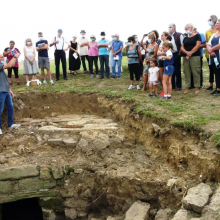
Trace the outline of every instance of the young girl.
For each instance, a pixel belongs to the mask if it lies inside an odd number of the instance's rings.
[[[153,85],[154,87],[155,95],[154,95],[155,97],[158,96],[158,89],[159,73],[158,63],[157,61],[154,57],[150,62],[151,69],[150,67],[149,72],[149,80],[150,94],[147,96],[152,97],[153,97]]]
[[[163,82],[163,86],[164,96],[160,98],[163,99],[170,99],[173,97],[171,96],[172,90],[172,75],[174,71],[174,65],[173,67],[174,61],[173,55],[171,50],[174,50],[173,47],[172,43],[166,42],[164,42],[162,47],[164,52],[165,52],[165,56],[162,56],[161,59],[164,60],[164,65]]]

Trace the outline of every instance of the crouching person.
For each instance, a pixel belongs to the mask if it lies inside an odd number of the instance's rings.
[[[0,135],[2,135],[2,133],[1,115],[4,109],[4,105],[6,105],[7,110],[8,114],[8,126],[9,130],[15,129],[21,125],[15,124],[14,125],[13,118],[14,113],[13,108],[12,97],[14,97],[14,95],[10,88],[9,87],[9,82],[8,82],[6,74],[4,70],[7,69],[12,68],[17,59],[21,55],[18,53],[14,55],[14,56],[8,64],[5,64],[4,61],[4,56],[0,54]]]

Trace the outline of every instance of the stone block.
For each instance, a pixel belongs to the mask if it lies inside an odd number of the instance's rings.
[[[88,201],[79,199],[71,198],[69,199],[67,199],[64,203],[65,206],[71,208],[77,208],[75,209],[86,208],[88,205]]]
[[[77,142],[75,140],[71,139],[64,139],[63,141],[66,146],[69,147],[75,148],[77,144]]]
[[[183,200],[183,207],[188,210],[192,210],[198,213],[201,213],[203,209],[209,202],[210,198],[212,194],[212,191],[209,185],[202,183],[201,183],[195,187],[190,188],[188,191],[187,195]]]
[[[55,186],[56,186],[56,181],[53,179],[46,180],[35,178],[27,178],[29,179],[24,179],[19,181],[19,190],[32,191],[37,191],[43,189],[49,189]]]
[[[157,213],[155,217],[155,220],[169,220],[170,218],[171,213],[172,213],[171,209],[160,209]]]
[[[14,192],[18,190],[18,185],[17,181],[0,181],[0,193],[3,194],[9,194]]]
[[[54,179],[60,179],[64,177],[64,175],[63,168],[61,167],[55,167],[57,168],[52,168],[52,172]]]
[[[177,210],[179,211],[175,214],[173,219],[171,220],[188,220],[188,212],[186,210],[182,209],[179,209],[181,210]]]
[[[70,219],[73,220],[77,218],[77,211],[74,209],[66,208],[65,211],[65,216]]]
[[[48,139],[48,144],[51,146],[62,146],[64,143],[62,139],[61,138],[59,139]]]
[[[40,171],[40,179],[48,180],[51,179],[51,173],[50,169],[46,168],[44,168],[42,167]]]
[[[138,201],[134,203],[127,212],[125,218],[125,220],[147,220],[149,219],[150,205],[151,204],[140,202],[142,201]]]
[[[13,180],[25,178],[30,177],[34,177],[39,175],[39,171],[37,167],[38,166],[21,166],[19,167],[14,167],[10,168],[0,169],[0,180]]]

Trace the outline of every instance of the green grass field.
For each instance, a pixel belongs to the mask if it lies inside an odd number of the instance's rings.
[[[150,116],[165,119],[170,123],[177,126],[194,128],[197,129],[203,129],[207,132],[219,134],[220,113],[218,108],[220,105],[220,97],[210,95],[210,92],[206,92],[204,88],[209,87],[208,78],[209,76],[207,62],[204,57],[203,75],[204,73],[204,87],[198,95],[194,95],[194,90],[191,90],[189,94],[183,94],[183,90],[179,92],[173,91],[173,99],[169,100],[161,100],[157,97],[150,98],[146,96],[150,93],[148,89],[144,92],[135,89],[131,90],[127,90],[130,83],[129,74],[127,67],[127,57],[123,57],[123,71],[121,79],[105,79],[101,80],[96,78],[90,78],[89,72],[83,75],[82,66],[76,77],[69,73],[68,76],[69,80],[65,81],[61,79],[59,82],[55,82],[54,87],[48,84],[35,87],[26,87],[25,84],[24,76],[21,76],[22,86],[15,86],[11,87],[17,92],[42,92],[51,93],[60,92],[87,93],[99,93],[106,94],[110,96],[118,97],[118,99],[124,99],[134,100],[137,104],[136,111],[141,112]],[[55,69],[54,62],[51,62],[51,70],[54,76]],[[185,88],[185,77],[182,72],[183,89]],[[139,83],[142,87],[143,80]],[[19,73],[23,73],[21,69]],[[161,91],[161,86],[158,90]],[[42,79],[39,75],[38,78]]]

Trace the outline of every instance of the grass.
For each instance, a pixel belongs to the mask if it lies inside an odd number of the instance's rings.
[[[36,87],[25,87],[24,75],[20,77],[23,85],[19,87],[17,86],[11,87],[17,92],[44,92],[48,93],[63,92],[63,91],[73,93],[100,93],[109,95],[111,97],[119,97],[123,100],[135,100],[137,105],[136,112],[140,112],[150,116],[165,119],[175,126],[186,127],[199,129],[203,129],[208,132],[217,133],[219,132],[219,126],[220,114],[218,108],[220,105],[220,96],[211,96],[210,92],[206,92],[203,88],[199,95],[195,95],[192,89],[189,94],[183,94],[183,91],[177,92],[173,90],[173,99],[169,100],[161,100],[158,98],[151,98],[147,97],[149,90],[144,92],[134,89],[130,91],[127,89],[130,83],[127,65],[127,57],[122,58],[123,71],[121,79],[107,79],[105,78],[102,80],[94,78],[90,78],[90,74],[83,74],[82,66],[76,77],[68,73],[68,81],[61,80],[53,86],[49,85],[44,85]],[[204,59],[203,73],[204,77],[204,87],[209,87],[209,79],[207,61]],[[54,62],[51,62],[51,70],[53,74],[55,70]],[[185,77],[183,73],[182,74],[183,89],[184,87]],[[143,80],[139,83],[142,87]],[[23,73],[21,69],[19,73]],[[161,92],[161,87],[158,91]]]

